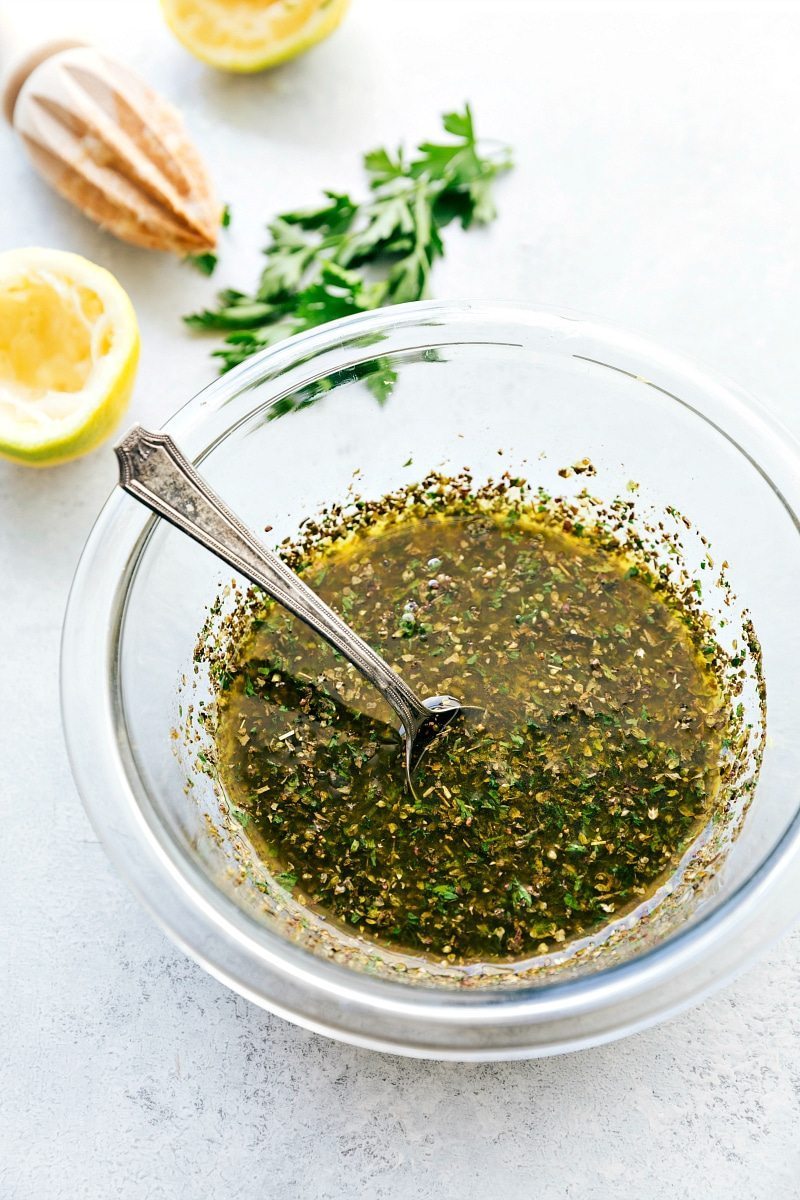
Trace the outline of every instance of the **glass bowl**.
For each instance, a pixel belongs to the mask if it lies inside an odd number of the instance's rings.
[[[117,490],[102,510],[78,566],[64,625],[62,656],[63,721],[74,774],[92,823],[124,878],[171,937],[212,974],[258,1004],[307,1027],[361,1045],[412,1055],[462,1059],[494,1059],[559,1053],[622,1036],[679,1010],[730,976],[788,926],[800,909],[800,813],[798,809],[800,634],[795,614],[800,585],[800,461],[797,444],[777,422],[744,393],[640,338],[585,318],[505,305],[420,303],[353,316],[284,342],[245,363],[187,403],[165,427],[237,513],[275,547],[321,508],[346,499],[356,477],[359,494],[374,498],[436,470],[455,473],[467,466],[478,481],[509,470],[558,495],[575,496],[588,481],[558,471],[588,456],[596,468],[591,493],[605,501],[635,491],[637,504],[657,519],[671,520],[690,570],[725,561],[735,600],[710,580],[703,604],[728,613],[728,643],[747,638],[744,613],[751,614],[762,652],[769,718],[761,771],[707,859],[703,887],[689,872],[662,893],[645,919],[629,920],[614,943],[548,962],[460,973],[421,966],[345,935],[332,937],[258,877],[243,830],[233,827],[224,795],[202,767],[200,705],[210,699],[203,668],[193,660],[198,636],[213,600],[231,584],[231,572],[213,557]]]

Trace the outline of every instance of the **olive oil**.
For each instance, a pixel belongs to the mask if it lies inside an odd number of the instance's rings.
[[[555,518],[536,504],[510,504],[504,491],[477,498],[457,489],[428,511],[411,500],[357,512],[334,536],[309,537],[295,567],[422,695],[449,692],[482,711],[434,742],[408,789],[394,717],[377,693],[325,644],[269,600],[251,601],[246,629],[220,689],[217,735],[218,772],[234,806],[248,815],[247,835],[283,885],[334,922],[391,946],[459,962],[522,958],[546,952],[598,929],[643,902],[673,870],[709,818],[717,787],[728,709],[705,628],[666,583],[607,536]]]

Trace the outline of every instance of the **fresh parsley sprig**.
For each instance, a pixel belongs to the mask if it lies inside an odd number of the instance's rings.
[[[283,338],[339,317],[390,304],[420,299],[428,293],[431,267],[444,252],[441,230],[457,219],[465,229],[490,222],[497,215],[492,194],[495,180],[513,164],[508,146],[484,151],[476,136],[469,104],[463,111],[444,114],[443,129],[453,140],[441,143],[423,142],[409,159],[401,147],[394,154],[381,148],[363,156],[369,184],[369,197],[359,204],[346,194],[326,190],[318,207],[278,215],[268,227],[271,240],[264,250],[266,261],[258,288],[251,294],[228,289],[219,294],[217,307],[184,317],[190,328],[225,332],[224,346],[214,352],[224,371]]]

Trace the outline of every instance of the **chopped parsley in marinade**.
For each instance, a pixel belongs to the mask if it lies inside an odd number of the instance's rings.
[[[220,694],[217,742],[220,775],[233,804],[248,816],[247,835],[284,886],[340,925],[394,947],[458,961],[519,958],[546,952],[593,931],[635,907],[674,871],[684,850],[708,820],[717,786],[727,710],[702,626],[674,594],[610,541],[530,507],[514,508],[503,495],[480,501],[455,489],[446,506],[423,514],[403,503],[357,517],[353,529],[308,545],[296,565],[303,575],[423,696],[447,692],[484,709],[483,716],[453,728],[433,745],[415,777],[413,794],[406,786],[395,719],[376,692],[304,626],[269,601],[251,603],[252,619]]]

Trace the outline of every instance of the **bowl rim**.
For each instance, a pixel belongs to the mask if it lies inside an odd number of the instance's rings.
[[[412,986],[366,974],[317,957],[249,917],[186,857],[182,865],[154,835],[139,801],[146,789],[120,744],[114,702],[116,652],[131,581],[157,521],[115,487],[98,516],[81,555],[70,592],[62,634],[61,669],[62,719],[73,776],[92,824],[129,885],[169,936],[213,975],[257,1003],[310,1028],[366,1046],[440,1058],[495,1058],[558,1052],[620,1036],[681,1009],[730,976],[790,925],[800,905],[800,886],[793,884],[791,866],[800,856],[800,810],[763,862],[716,908],[635,958],[578,978],[501,989],[445,990]],[[484,301],[416,302],[349,316],[293,337],[254,356],[189,399],[164,425],[198,463],[217,442],[203,444],[202,431],[210,416],[266,380],[272,381],[271,396],[259,391],[257,409],[273,406],[281,396],[281,381],[289,370],[308,365],[308,383],[320,376],[319,357],[362,343],[361,360],[372,357],[368,348],[371,335],[416,327],[443,328],[442,345],[451,323],[515,326],[572,337],[578,333],[647,366],[647,374],[633,377],[684,404],[688,402],[654,380],[660,375],[698,388],[711,411],[694,410],[731,441],[773,489],[800,532],[800,486],[793,496],[742,442],[762,443],[789,482],[800,477],[800,444],[772,413],[736,385],[639,335],[569,310]],[[474,1031],[507,1029],[509,1037],[488,1048],[474,1045]],[[760,925],[758,937],[744,938],[741,929]],[[592,1022],[586,1018],[603,1013],[606,1022]],[[289,986],[273,988],[274,975]],[[621,1023],[612,1014],[631,1011]],[[97,619],[86,621],[87,607]]]

